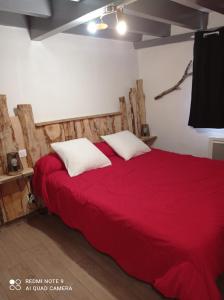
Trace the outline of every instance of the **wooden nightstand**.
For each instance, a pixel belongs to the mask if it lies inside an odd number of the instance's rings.
[[[148,146],[152,146],[155,141],[157,138],[157,136],[141,136],[141,140],[147,144]]]
[[[28,177],[32,176],[34,172],[33,168],[27,168],[22,171],[22,172],[15,175],[0,175],[0,186],[6,183],[14,181],[18,179],[25,178],[23,177]]]
[[[16,175],[8,176],[10,175],[0,175],[0,214],[1,224],[8,222],[25,215],[29,213],[34,210],[34,207],[28,203],[27,195],[29,194],[30,190],[30,178],[32,177],[34,170],[31,168],[26,168],[20,173]]]

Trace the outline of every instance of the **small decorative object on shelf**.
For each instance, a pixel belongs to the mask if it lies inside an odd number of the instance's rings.
[[[152,146],[155,141],[157,138],[157,136],[141,136],[141,140],[149,146]]]
[[[7,174],[10,175],[16,175],[22,172],[23,168],[18,152],[9,152],[11,153],[7,153]]]
[[[141,136],[150,136],[149,125],[147,124],[142,124],[141,127]]]

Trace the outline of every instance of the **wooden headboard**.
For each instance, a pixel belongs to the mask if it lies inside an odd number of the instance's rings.
[[[64,141],[76,138],[86,137],[95,142],[100,141],[100,136],[103,135],[117,132],[123,130],[128,129],[140,137],[141,125],[146,122],[145,105],[145,98],[143,90],[143,80],[136,80],[136,88],[131,88],[129,94],[129,101],[127,104],[124,97],[119,97],[120,107],[120,112],[97,115],[51,121],[39,123],[35,123],[31,105],[27,104],[19,104],[15,110],[16,116],[11,118],[9,116],[7,107],[6,96],[0,94],[0,174],[6,173],[6,154],[9,152],[18,151],[23,143],[27,151],[27,159],[24,163],[30,167],[33,167],[36,161],[42,156],[51,152],[50,144],[53,142]],[[23,138],[23,142],[18,141],[19,127],[22,129]]]

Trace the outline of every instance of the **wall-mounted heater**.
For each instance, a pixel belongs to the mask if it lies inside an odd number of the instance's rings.
[[[209,141],[209,157],[216,160],[224,160],[224,138],[210,138]]]

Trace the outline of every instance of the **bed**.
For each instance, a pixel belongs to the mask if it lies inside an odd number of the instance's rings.
[[[59,216],[68,226],[80,230],[92,245],[100,251],[108,254],[129,274],[152,285],[166,297],[184,300],[217,300],[222,298],[216,284],[216,279],[224,270],[224,162],[177,154],[154,149],[150,152],[126,161],[116,155],[114,151],[104,143],[98,143],[97,147],[108,156],[112,163],[112,166],[87,172],[73,178],[69,177],[64,165],[56,154],[50,154],[43,157],[36,163],[33,181],[34,193],[43,199],[48,209]]]

